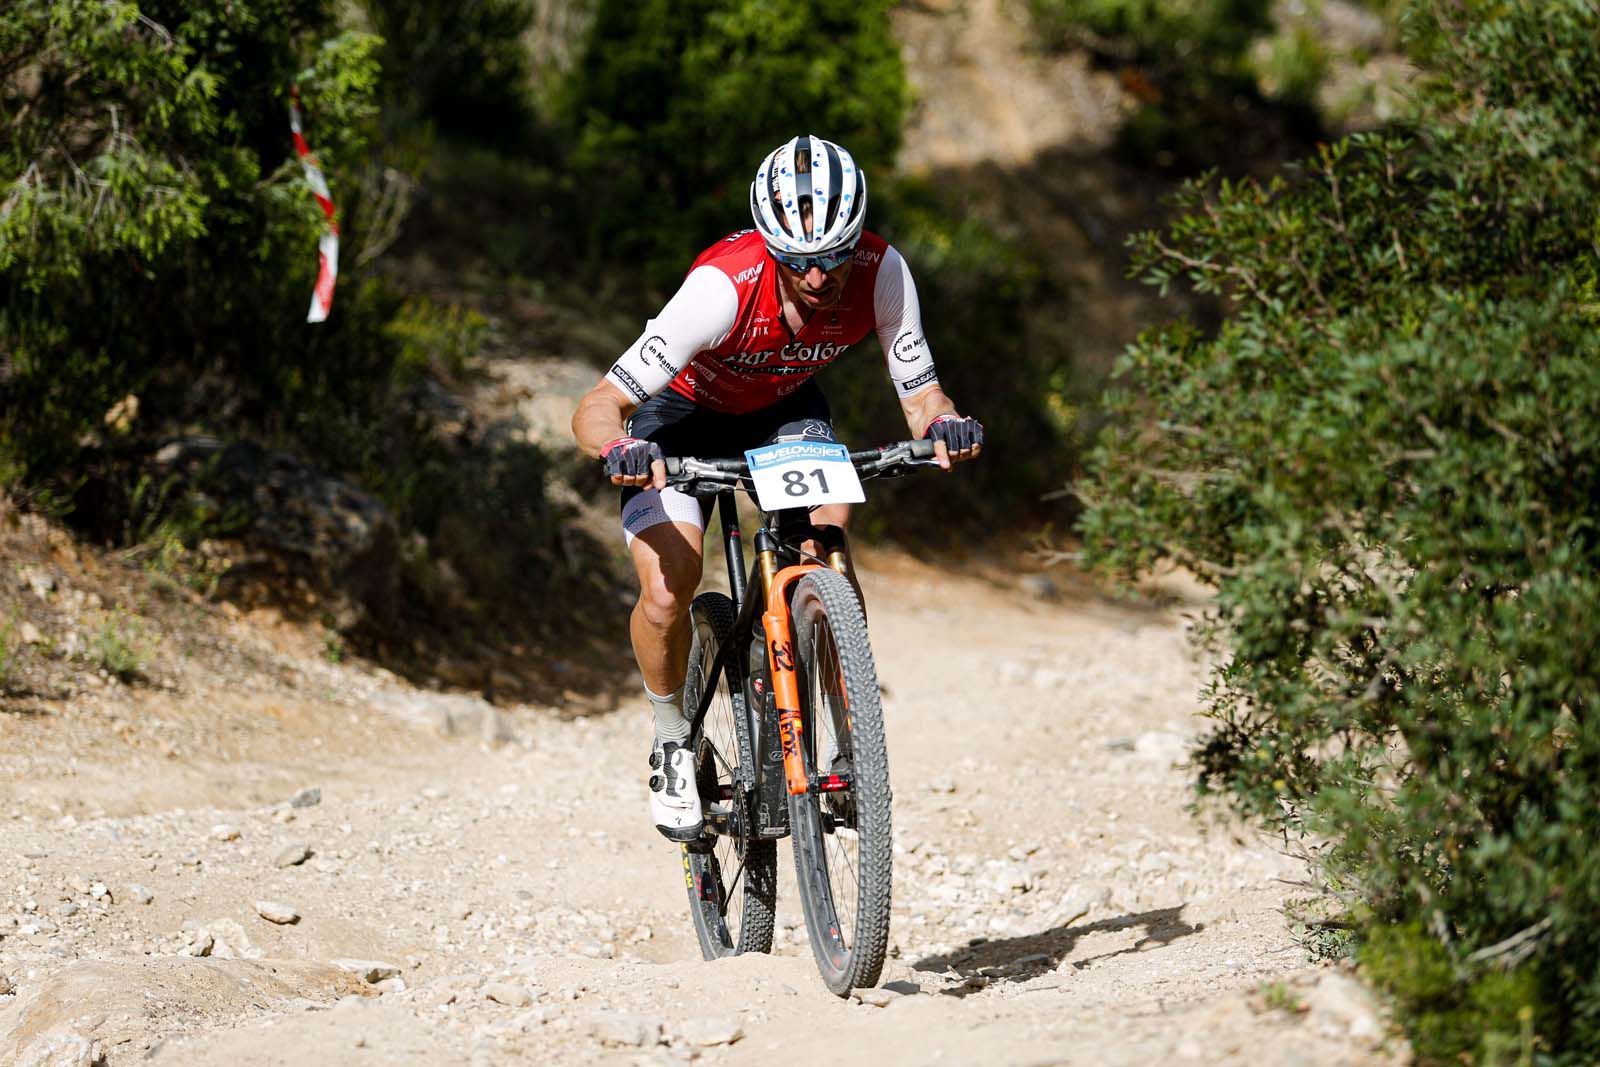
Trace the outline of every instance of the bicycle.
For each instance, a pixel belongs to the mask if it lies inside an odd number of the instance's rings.
[[[933,442],[921,439],[848,454],[843,445],[808,442],[772,445],[733,460],[667,459],[668,483],[695,495],[717,497],[731,593],[703,592],[691,604],[692,640],[684,699],[705,821],[702,838],[683,846],[683,863],[692,917],[705,959],[772,949],[777,889],[776,839],[792,835],[799,890],[810,943],[826,986],[840,997],[879,980],[887,948],[891,882],[890,786],[881,705],[864,613],[842,528],[812,525],[807,509],[823,497],[862,501],[859,479],[895,476],[935,464]],[[737,510],[737,490],[757,494],[763,520],[753,536],[755,557],[746,576]],[[857,484],[838,491],[846,459]]]

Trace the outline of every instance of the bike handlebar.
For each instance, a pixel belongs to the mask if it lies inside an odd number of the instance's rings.
[[[848,458],[859,473],[869,476],[880,476],[896,473],[898,469],[933,464],[935,454],[934,443],[930,438],[897,442],[880,448],[851,452]],[[669,484],[676,484],[694,481],[706,481],[737,486],[740,478],[749,477],[748,463],[744,458],[702,459],[691,457],[667,457],[665,461]]]

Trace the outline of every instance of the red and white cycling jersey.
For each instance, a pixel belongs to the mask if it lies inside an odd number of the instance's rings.
[[[815,311],[797,334],[785,323],[778,289],[777,266],[757,231],[741,231],[718,242],[698,256],[681,288],[607,373],[606,378],[639,404],[669,387],[702,406],[737,415],[766,407],[788,394],[871,332],[876,332],[899,397],[907,398],[937,383],[934,365],[921,323],[919,302],[909,271],[897,251],[872,232],[864,232],[856,248],[853,267],[836,305]]]

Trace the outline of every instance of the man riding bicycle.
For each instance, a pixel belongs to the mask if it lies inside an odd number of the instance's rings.
[[[665,455],[731,456],[779,440],[835,441],[828,402],[811,377],[871,332],[876,331],[911,434],[932,439],[941,468],[980,454],[983,428],[976,420],[960,416],[938,383],[909,269],[894,247],[864,228],[867,195],[864,175],[845,148],[804,134],[778,147],[764,159],[750,188],[754,228],[725,237],[699,255],[676,294],[580,402],[571,425],[581,450],[603,460],[612,482],[622,487],[620,516],[642,592],[630,618],[630,635],[655,723],[650,782],[651,812],[659,832],[677,842],[700,836],[702,816],[682,699],[690,643],[689,608],[700,580],[709,503],[666,486]],[[812,523],[844,526],[849,506],[834,504],[813,509]]]

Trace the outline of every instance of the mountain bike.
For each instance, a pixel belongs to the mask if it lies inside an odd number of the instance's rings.
[[[691,603],[692,640],[684,698],[705,825],[701,838],[683,846],[683,862],[692,918],[705,959],[772,950],[777,891],[777,839],[792,835],[798,887],[811,947],[826,986],[837,995],[878,982],[887,949],[891,884],[890,780],[879,690],[862,603],[842,528],[812,525],[808,509],[819,503],[864,501],[859,480],[902,475],[936,463],[932,442],[920,439],[853,453],[836,443],[786,442],[751,451],[742,459],[668,458],[668,484],[717,501],[731,593],[704,592]],[[757,495],[762,520],[753,537],[754,559],[746,573],[736,500],[740,489]]]

